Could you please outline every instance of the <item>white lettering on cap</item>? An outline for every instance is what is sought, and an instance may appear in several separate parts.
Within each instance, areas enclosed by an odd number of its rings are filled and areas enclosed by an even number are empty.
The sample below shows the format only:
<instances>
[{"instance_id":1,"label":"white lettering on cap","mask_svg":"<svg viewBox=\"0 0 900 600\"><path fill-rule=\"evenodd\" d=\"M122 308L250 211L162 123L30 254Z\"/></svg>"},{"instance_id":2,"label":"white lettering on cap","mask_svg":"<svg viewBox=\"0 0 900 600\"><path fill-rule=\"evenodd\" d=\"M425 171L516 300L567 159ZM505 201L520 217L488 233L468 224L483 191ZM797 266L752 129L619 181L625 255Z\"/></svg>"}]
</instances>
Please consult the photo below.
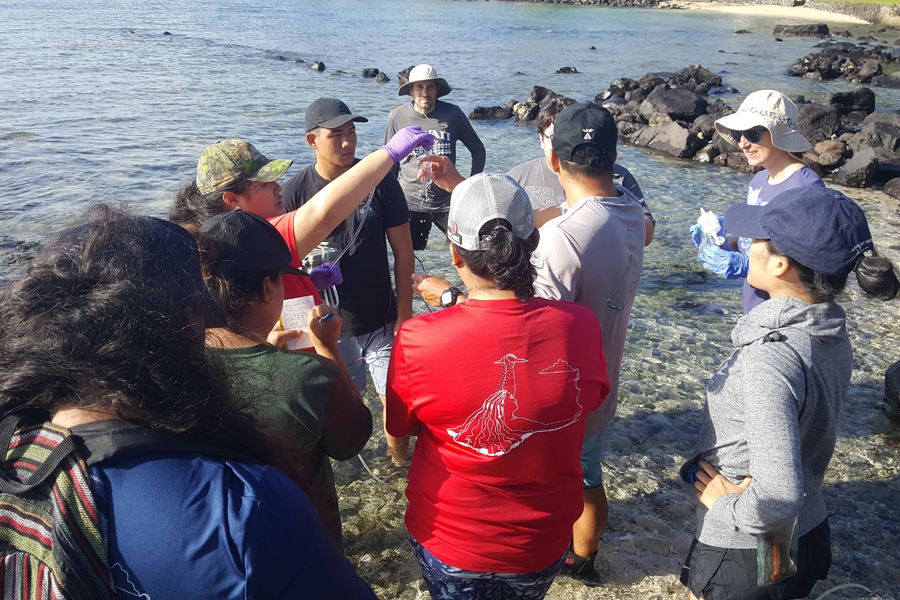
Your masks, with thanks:
<instances>
[{"instance_id":1,"label":"white lettering on cap","mask_svg":"<svg viewBox=\"0 0 900 600\"><path fill-rule=\"evenodd\" d=\"M585 134L583 139L589 140L593 139L591 133L595 130L593 129L582 129Z\"/></svg>"}]
</instances>

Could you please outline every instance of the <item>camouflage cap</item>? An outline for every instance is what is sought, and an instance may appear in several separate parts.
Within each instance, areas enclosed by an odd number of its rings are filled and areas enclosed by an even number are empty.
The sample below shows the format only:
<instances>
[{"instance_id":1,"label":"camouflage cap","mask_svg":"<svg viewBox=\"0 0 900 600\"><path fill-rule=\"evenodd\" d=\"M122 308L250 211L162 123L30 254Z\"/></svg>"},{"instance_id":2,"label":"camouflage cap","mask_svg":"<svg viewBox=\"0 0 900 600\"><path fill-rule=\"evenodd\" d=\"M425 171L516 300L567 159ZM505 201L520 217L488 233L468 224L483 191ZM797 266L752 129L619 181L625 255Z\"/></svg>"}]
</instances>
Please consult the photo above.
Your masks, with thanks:
<instances>
[{"instance_id":1,"label":"camouflage cap","mask_svg":"<svg viewBox=\"0 0 900 600\"><path fill-rule=\"evenodd\" d=\"M239 139L231 139L220 141L206 148L198 163L196 183L201 194L207 194L220 190L240 181L251 181L268 182L275 181L284 175L292 163L292 160L269 160L250 143Z\"/></svg>"}]
</instances>

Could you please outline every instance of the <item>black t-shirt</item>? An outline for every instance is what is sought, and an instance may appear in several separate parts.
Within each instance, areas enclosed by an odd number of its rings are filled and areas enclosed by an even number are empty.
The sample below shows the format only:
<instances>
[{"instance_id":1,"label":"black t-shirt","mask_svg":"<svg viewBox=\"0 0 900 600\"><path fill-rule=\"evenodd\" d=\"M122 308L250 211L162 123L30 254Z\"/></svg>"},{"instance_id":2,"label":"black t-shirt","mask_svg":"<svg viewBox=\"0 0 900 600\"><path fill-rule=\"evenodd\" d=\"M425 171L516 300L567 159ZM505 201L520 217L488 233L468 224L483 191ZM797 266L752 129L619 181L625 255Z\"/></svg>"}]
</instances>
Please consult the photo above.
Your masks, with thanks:
<instances>
[{"instance_id":1,"label":"black t-shirt","mask_svg":"<svg viewBox=\"0 0 900 600\"><path fill-rule=\"evenodd\" d=\"M391 280L391 272L387 254L386 230L409 222L409 213L403 192L395 176L389 173L377 186L367 212L365 200L347 220L336 228L326 239L335 248L342 250L348 246L361 220L365 219L360 233L338 263L343 277L343 283L336 286L340 300L339 313L343 320L342 334L357 336L371 332L397 319L397 304ZM303 205L330 182L318 174L313 164L283 184L282 193L286 211L292 211Z\"/></svg>"}]
</instances>

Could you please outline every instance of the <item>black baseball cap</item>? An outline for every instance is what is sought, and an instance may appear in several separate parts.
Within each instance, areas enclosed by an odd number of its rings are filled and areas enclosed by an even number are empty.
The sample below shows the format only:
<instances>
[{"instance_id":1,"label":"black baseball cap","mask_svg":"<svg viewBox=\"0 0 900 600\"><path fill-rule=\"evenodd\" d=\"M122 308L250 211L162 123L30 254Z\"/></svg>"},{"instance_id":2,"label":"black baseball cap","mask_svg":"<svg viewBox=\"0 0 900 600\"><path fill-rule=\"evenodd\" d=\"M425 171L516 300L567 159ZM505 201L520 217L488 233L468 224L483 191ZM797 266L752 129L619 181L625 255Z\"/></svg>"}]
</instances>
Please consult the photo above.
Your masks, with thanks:
<instances>
[{"instance_id":1,"label":"black baseball cap","mask_svg":"<svg viewBox=\"0 0 900 600\"><path fill-rule=\"evenodd\" d=\"M349 107L343 102L335 98L319 98L311 103L307 109L305 115L306 134L318 127L322 127L330 129L339 127L349 121L360 122L368 122L367 118L351 114Z\"/></svg>"},{"instance_id":2,"label":"black baseball cap","mask_svg":"<svg viewBox=\"0 0 900 600\"><path fill-rule=\"evenodd\" d=\"M789 189L776 196L765 206L738 204L732 205L726 212L725 225L729 233L743 237L772 241L786 255L812 270L835 276L845 276L855 269L864 252L875 248L864 212L855 202L840 192L821 186Z\"/></svg>"},{"instance_id":3,"label":"black baseball cap","mask_svg":"<svg viewBox=\"0 0 900 600\"><path fill-rule=\"evenodd\" d=\"M611 114L605 108L592 102L586 102L568 106L560 112L554 124L552 147L555 153L564 161L580 163L588 163L587 159L580 159L573 156L580 147L587 145L592 145L599 149L605 158L615 154L618 135L617 126Z\"/></svg>"},{"instance_id":4,"label":"black baseball cap","mask_svg":"<svg viewBox=\"0 0 900 600\"><path fill-rule=\"evenodd\" d=\"M256 271L278 270L282 273L304 276L309 275L298 268L291 266L292 254L286 242L276 228L260 216L246 211L236 210L231 212L217 215L209 219L201 225L200 231L214 239L222 245L223 256L212 267L213 273L226 273Z\"/></svg>"}]
</instances>

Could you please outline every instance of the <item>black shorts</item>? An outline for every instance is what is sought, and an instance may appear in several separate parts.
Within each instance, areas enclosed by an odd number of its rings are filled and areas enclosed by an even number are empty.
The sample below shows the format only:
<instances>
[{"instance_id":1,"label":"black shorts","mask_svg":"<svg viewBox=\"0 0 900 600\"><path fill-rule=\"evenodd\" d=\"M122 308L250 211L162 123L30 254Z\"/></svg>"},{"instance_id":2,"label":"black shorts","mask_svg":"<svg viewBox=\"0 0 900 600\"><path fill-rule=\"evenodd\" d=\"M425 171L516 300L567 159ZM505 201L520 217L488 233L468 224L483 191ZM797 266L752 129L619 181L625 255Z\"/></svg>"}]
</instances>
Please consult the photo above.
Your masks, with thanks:
<instances>
[{"instance_id":1,"label":"black shorts","mask_svg":"<svg viewBox=\"0 0 900 600\"><path fill-rule=\"evenodd\" d=\"M410 211L410 227L413 245L414 250L423 250L426 248L431 227L433 223L446 235L449 212L414 212Z\"/></svg>"},{"instance_id":2,"label":"black shorts","mask_svg":"<svg viewBox=\"0 0 900 600\"><path fill-rule=\"evenodd\" d=\"M783 581L763 588L757 587L757 549L727 549L706 545L694 538L681 573L681 582L688 587L695 597L707 600L784 600L807 597L817 581L826 579L832 559L830 528L827 519L798 539L797 574Z\"/></svg>"}]
</instances>

